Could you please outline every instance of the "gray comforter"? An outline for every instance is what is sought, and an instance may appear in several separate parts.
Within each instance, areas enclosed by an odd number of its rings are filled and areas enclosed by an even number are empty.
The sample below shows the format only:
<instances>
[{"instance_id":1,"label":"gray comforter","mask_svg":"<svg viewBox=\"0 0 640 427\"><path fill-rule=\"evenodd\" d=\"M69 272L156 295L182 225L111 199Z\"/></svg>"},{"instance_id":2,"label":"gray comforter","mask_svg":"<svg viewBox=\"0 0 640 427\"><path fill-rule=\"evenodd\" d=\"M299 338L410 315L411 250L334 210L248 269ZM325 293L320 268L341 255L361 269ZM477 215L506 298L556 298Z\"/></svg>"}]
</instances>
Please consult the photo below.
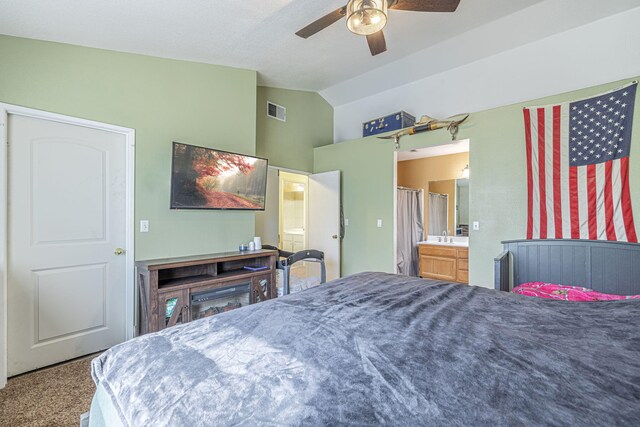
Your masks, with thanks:
<instances>
[{"instance_id":1,"label":"gray comforter","mask_svg":"<svg viewBox=\"0 0 640 427\"><path fill-rule=\"evenodd\" d=\"M92 362L94 380L106 389L125 426L284 425L492 425L640 425L640 300L582 303L544 300L485 289L379 273L362 273L290 296L258 304L141 337L110 349Z\"/></svg>"}]
</instances>

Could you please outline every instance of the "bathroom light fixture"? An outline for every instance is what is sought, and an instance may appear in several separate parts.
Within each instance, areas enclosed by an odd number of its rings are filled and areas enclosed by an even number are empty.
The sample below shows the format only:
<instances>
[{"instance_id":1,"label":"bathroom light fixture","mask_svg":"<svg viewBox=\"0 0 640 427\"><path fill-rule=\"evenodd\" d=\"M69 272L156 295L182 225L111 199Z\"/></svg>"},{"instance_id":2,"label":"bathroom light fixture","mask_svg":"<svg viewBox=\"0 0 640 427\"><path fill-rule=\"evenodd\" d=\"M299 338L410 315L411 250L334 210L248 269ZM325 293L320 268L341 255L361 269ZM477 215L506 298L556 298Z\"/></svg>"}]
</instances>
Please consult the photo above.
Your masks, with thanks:
<instances>
[{"instance_id":1,"label":"bathroom light fixture","mask_svg":"<svg viewBox=\"0 0 640 427\"><path fill-rule=\"evenodd\" d=\"M383 29L387 22L387 10L388 4L387 0L350 0L346 6L347 26L350 31L356 34L365 36L373 34Z\"/></svg>"},{"instance_id":2,"label":"bathroom light fixture","mask_svg":"<svg viewBox=\"0 0 640 427\"><path fill-rule=\"evenodd\" d=\"M469 177L469 166L468 164L462 169L461 174L463 179L468 179Z\"/></svg>"}]
</instances>

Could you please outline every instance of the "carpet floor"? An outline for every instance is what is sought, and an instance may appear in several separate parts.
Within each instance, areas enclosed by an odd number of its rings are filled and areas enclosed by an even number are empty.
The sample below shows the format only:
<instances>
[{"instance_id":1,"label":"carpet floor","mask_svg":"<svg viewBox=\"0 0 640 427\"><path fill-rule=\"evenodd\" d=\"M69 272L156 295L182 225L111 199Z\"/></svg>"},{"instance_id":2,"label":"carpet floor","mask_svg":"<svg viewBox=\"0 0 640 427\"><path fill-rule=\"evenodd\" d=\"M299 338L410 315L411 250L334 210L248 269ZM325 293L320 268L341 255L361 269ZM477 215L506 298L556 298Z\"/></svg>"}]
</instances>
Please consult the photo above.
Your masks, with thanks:
<instances>
[{"instance_id":1,"label":"carpet floor","mask_svg":"<svg viewBox=\"0 0 640 427\"><path fill-rule=\"evenodd\" d=\"M95 391L95 387L90 374L90 362L97 354L10 378L5 388L0 390L0 425L4 426L19 427L25 426L34 427L56 427L79 426L81 414L89 410L92 397Z\"/></svg>"}]
</instances>

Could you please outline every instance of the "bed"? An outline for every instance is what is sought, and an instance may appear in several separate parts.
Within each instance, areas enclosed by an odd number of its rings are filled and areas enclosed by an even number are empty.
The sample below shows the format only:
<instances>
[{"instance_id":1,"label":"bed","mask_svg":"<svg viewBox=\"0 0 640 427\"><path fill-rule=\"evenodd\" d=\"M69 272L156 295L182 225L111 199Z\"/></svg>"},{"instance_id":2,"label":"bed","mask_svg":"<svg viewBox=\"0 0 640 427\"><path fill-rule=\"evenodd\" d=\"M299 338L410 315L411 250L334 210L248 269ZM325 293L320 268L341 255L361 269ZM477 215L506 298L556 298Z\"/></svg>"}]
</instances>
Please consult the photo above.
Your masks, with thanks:
<instances>
[{"instance_id":1,"label":"bed","mask_svg":"<svg viewBox=\"0 0 640 427\"><path fill-rule=\"evenodd\" d=\"M537 299L489 289L382 273L360 273L285 297L271 300L136 338L107 351L93 361L92 374L97 385L90 416L91 426L320 425L600 425L640 425L640 300L580 304Z\"/></svg>"},{"instance_id":2,"label":"bed","mask_svg":"<svg viewBox=\"0 0 640 427\"><path fill-rule=\"evenodd\" d=\"M629 295L640 294L640 244L635 243L581 240L510 240L502 242L504 251L495 259L495 289L508 292L516 286L524 283L542 282L584 287L608 294Z\"/></svg>"}]
</instances>

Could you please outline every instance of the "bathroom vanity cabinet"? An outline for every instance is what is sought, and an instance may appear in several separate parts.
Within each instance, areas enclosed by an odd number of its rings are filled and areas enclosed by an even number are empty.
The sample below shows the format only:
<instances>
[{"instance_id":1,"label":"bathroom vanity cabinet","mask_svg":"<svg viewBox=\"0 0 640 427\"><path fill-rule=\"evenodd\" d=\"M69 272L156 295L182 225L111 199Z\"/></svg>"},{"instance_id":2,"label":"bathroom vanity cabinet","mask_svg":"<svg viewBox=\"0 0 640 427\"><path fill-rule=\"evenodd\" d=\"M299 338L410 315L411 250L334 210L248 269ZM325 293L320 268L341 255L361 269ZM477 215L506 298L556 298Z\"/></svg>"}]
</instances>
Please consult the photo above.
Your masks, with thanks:
<instances>
[{"instance_id":1,"label":"bathroom vanity cabinet","mask_svg":"<svg viewBox=\"0 0 640 427\"><path fill-rule=\"evenodd\" d=\"M449 245L419 244L419 269L420 277L464 283L468 283L468 247L464 247Z\"/></svg>"}]
</instances>

